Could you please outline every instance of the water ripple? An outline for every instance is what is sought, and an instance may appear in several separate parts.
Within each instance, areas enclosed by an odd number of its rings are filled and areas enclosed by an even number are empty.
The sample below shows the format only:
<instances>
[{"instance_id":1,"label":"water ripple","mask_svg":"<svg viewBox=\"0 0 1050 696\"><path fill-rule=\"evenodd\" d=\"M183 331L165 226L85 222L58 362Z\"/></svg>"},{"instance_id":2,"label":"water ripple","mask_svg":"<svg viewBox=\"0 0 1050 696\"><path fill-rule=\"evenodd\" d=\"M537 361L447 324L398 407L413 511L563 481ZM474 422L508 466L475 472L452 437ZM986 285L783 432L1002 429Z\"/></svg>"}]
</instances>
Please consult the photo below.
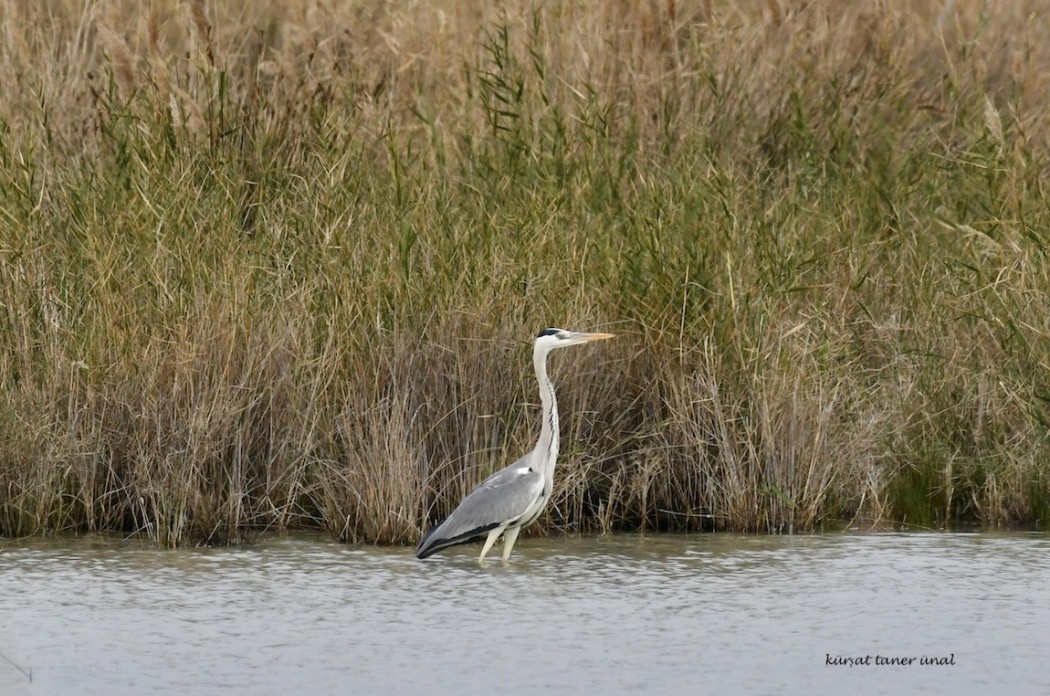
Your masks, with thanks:
<instances>
[{"instance_id":1,"label":"water ripple","mask_svg":"<svg viewBox=\"0 0 1050 696\"><path fill-rule=\"evenodd\" d=\"M232 693L468 693L493 690L511 694L587 691L621 693L861 691L865 693L978 693L1008 683L1013 693L1044 693L1050 684L1041 667L1045 627L1050 622L1049 539L1041 535L940 534L806 535L802 536L624 536L522 540L511 564L478 567L473 546L418 562L407 548L350 547L314 539L274 538L246 548L161 551L126 542L91 540L9 543L0 550L0 654L0 693L178 693L221 690ZM955 654L955 666L828 666L829 657L943 655Z\"/></svg>"}]
</instances>

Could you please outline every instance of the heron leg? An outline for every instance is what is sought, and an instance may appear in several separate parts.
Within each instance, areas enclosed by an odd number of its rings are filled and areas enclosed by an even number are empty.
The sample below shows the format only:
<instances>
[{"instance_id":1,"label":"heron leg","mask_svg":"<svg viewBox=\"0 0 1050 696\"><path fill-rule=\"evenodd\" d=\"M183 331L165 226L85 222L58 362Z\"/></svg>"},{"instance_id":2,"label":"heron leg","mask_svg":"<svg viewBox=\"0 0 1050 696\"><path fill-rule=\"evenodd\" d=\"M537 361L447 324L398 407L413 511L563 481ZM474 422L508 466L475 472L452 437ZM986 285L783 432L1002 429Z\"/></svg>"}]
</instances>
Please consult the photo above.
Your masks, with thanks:
<instances>
[{"instance_id":1,"label":"heron leg","mask_svg":"<svg viewBox=\"0 0 1050 696\"><path fill-rule=\"evenodd\" d=\"M495 542L504 530L502 527L497 527L489 532L488 536L485 542L478 561L480 563L484 561L485 557Z\"/></svg>"},{"instance_id":2,"label":"heron leg","mask_svg":"<svg viewBox=\"0 0 1050 696\"><path fill-rule=\"evenodd\" d=\"M502 557L502 561L504 562L508 561L513 547L515 543L521 528L520 525L506 529L504 536L504 543Z\"/></svg>"}]
</instances>

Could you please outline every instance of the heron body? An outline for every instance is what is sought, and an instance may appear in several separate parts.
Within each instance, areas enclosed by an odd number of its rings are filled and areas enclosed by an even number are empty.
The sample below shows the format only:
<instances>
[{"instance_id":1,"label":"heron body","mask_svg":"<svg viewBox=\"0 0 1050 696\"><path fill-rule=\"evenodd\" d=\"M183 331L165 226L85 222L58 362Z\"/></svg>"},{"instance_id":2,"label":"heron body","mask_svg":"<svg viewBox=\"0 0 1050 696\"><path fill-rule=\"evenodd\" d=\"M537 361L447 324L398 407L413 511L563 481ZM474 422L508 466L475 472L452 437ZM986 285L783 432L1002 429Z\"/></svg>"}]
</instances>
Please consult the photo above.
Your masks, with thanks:
<instances>
[{"instance_id":1,"label":"heron body","mask_svg":"<svg viewBox=\"0 0 1050 696\"><path fill-rule=\"evenodd\" d=\"M547 355L557 348L610 338L612 334L575 332L552 328L541 331L534 341L533 363L539 385L542 408L542 420L539 440L531 451L509 466L493 474L476 487L443 522L431 529L421 540L416 553L418 558L423 559L445 548L467 542L482 536L487 536L478 562L483 560L499 537L504 536L502 559L507 561L521 528L536 521L552 495L554 473L559 447L559 426L557 404L554 389L547 373Z\"/></svg>"}]
</instances>

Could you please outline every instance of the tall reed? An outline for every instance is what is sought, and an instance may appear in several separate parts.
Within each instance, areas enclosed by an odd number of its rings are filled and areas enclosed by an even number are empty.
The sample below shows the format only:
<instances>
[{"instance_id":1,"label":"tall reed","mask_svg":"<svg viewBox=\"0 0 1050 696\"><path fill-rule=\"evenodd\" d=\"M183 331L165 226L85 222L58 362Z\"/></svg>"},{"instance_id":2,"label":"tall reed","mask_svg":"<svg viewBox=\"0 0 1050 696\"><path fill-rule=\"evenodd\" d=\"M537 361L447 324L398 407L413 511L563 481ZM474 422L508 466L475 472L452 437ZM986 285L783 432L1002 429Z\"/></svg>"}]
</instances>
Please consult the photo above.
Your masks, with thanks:
<instances>
[{"instance_id":1,"label":"tall reed","mask_svg":"<svg viewBox=\"0 0 1050 696\"><path fill-rule=\"evenodd\" d=\"M0 7L0 423L0 535L107 529L145 534L163 544L236 541L256 529L319 526L350 540L408 544L483 477L527 450L538 426L527 339L548 325L612 330L620 340L553 360L565 441L552 505L536 529L712 529L791 531L843 524L1046 524L1050 510L1048 375L1050 322L1047 185L1050 4L1043 0L1014 3L739 3L730 8L703 2L327 4L304 2L11 2Z\"/></svg>"}]
</instances>

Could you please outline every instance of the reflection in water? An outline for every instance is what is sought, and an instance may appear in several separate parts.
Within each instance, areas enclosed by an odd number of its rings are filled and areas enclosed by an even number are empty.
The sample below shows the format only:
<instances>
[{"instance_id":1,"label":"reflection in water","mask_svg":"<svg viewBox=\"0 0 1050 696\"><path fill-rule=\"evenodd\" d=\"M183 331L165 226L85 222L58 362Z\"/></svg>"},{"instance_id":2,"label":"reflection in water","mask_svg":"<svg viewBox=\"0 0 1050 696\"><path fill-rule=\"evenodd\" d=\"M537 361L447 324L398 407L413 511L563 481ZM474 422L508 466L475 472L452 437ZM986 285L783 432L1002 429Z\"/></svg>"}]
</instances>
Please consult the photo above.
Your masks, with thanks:
<instances>
[{"instance_id":1,"label":"reflection in water","mask_svg":"<svg viewBox=\"0 0 1050 696\"><path fill-rule=\"evenodd\" d=\"M0 555L0 693L384 693L603 693L984 693L1007 684L1012 693L1050 693L1050 678L1042 667L1050 608L1050 539L1042 535L888 534L789 536L614 536L603 538L526 539L509 565L478 568L472 546L419 562L408 548L351 547L312 539L267 539L249 548L166 551L106 540L7 542ZM868 657L955 657L953 666L863 664Z\"/></svg>"}]
</instances>

